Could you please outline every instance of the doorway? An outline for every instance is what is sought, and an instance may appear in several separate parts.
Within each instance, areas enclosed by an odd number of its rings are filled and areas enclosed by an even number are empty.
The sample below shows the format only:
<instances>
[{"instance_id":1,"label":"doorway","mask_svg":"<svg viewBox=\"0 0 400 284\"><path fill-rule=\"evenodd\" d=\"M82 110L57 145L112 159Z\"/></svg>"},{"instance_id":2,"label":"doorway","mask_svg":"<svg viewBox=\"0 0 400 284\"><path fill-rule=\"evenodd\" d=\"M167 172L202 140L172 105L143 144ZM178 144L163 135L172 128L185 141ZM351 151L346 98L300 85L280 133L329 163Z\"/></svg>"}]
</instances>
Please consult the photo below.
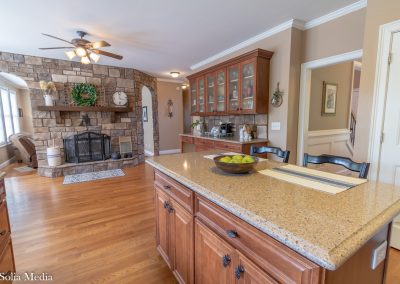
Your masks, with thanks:
<instances>
[{"instance_id":1,"label":"doorway","mask_svg":"<svg viewBox=\"0 0 400 284\"><path fill-rule=\"evenodd\" d=\"M144 150L145 156L154 156L154 132L153 113L152 94L149 88L143 85L142 90L142 114L144 143Z\"/></svg>"}]
</instances>

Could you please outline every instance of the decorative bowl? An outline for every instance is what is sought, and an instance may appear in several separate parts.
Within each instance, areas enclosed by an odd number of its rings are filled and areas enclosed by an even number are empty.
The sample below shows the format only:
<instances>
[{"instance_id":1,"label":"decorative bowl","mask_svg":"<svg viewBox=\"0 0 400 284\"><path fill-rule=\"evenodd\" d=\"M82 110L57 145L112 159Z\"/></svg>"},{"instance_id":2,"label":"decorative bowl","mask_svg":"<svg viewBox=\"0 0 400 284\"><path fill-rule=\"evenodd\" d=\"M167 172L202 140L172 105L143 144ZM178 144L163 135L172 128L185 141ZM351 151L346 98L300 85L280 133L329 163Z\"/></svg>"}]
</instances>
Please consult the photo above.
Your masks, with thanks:
<instances>
[{"instance_id":1,"label":"decorative bowl","mask_svg":"<svg viewBox=\"0 0 400 284\"><path fill-rule=\"evenodd\" d=\"M234 156L232 155L221 155L213 158L215 164L217 168L225 172L233 174L242 174L247 173L253 170L255 165L259 162L257 157L253 157L254 161L255 162L249 163L231 163L221 162L220 159L227 156L232 158ZM243 156L247 156L245 155L240 155Z\"/></svg>"}]
</instances>

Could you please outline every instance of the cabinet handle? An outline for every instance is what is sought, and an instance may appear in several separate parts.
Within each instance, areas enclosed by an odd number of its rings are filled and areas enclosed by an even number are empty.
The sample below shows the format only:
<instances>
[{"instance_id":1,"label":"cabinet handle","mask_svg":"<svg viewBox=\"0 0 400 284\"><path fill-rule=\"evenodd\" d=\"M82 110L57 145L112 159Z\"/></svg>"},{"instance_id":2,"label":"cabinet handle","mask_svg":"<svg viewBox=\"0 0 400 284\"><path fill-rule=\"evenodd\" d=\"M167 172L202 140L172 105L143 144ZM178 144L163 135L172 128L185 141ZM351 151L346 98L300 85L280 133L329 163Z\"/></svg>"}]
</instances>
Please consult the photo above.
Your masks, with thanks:
<instances>
[{"instance_id":1,"label":"cabinet handle","mask_svg":"<svg viewBox=\"0 0 400 284\"><path fill-rule=\"evenodd\" d=\"M171 186L169 185L165 185L162 187L166 190L170 190L171 188Z\"/></svg>"},{"instance_id":2,"label":"cabinet handle","mask_svg":"<svg viewBox=\"0 0 400 284\"><path fill-rule=\"evenodd\" d=\"M2 230L0 233L0 236L4 236L5 235L7 231L6 230Z\"/></svg>"},{"instance_id":3,"label":"cabinet handle","mask_svg":"<svg viewBox=\"0 0 400 284\"><path fill-rule=\"evenodd\" d=\"M243 266L241 265L240 265L236 267L235 272L235 277L238 279L240 279L242 273L246 271L245 270Z\"/></svg>"},{"instance_id":4,"label":"cabinet handle","mask_svg":"<svg viewBox=\"0 0 400 284\"><path fill-rule=\"evenodd\" d=\"M229 237L232 238L236 238L238 237L238 233L236 231L232 230L227 230L226 232Z\"/></svg>"},{"instance_id":5,"label":"cabinet handle","mask_svg":"<svg viewBox=\"0 0 400 284\"><path fill-rule=\"evenodd\" d=\"M166 210L169 206L169 203L166 201L164 201L164 207Z\"/></svg>"},{"instance_id":6,"label":"cabinet handle","mask_svg":"<svg viewBox=\"0 0 400 284\"><path fill-rule=\"evenodd\" d=\"M224 255L222 258L224 268L225 267L226 267L230 264L231 260L231 257L227 254L228 255Z\"/></svg>"},{"instance_id":7,"label":"cabinet handle","mask_svg":"<svg viewBox=\"0 0 400 284\"><path fill-rule=\"evenodd\" d=\"M171 214L174 210L168 203L168 208L167 209L169 214Z\"/></svg>"}]
</instances>

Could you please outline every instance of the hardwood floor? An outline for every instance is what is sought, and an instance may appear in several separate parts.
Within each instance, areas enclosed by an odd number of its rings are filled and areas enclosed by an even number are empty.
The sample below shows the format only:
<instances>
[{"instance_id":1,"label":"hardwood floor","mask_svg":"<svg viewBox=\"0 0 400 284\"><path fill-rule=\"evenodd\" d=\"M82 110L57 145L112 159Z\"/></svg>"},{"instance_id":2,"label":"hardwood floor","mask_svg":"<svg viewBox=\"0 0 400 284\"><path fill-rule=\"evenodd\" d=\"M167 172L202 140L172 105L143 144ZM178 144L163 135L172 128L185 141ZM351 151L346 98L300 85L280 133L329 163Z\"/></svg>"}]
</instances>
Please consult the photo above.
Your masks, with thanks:
<instances>
[{"instance_id":1,"label":"hardwood floor","mask_svg":"<svg viewBox=\"0 0 400 284\"><path fill-rule=\"evenodd\" d=\"M35 171L28 173L19 173L12 168L22 165L14 164L6 168L7 175L6 182L8 203L17 272L31 271L37 273L45 272L53 275L54 283L176 283L175 279L155 248L155 213L153 199L153 180L152 169L148 166L142 165L135 168L125 169L126 176L103 180L71 185L62 185L62 178L50 179L37 176ZM387 284L400 284L400 252L391 248L387 280Z\"/></svg>"},{"instance_id":2,"label":"hardwood floor","mask_svg":"<svg viewBox=\"0 0 400 284\"><path fill-rule=\"evenodd\" d=\"M158 253L155 246L155 211L153 201L153 177L152 168L142 165L135 168L125 170L126 176L104 180L71 185L62 185L62 178L50 179L37 176L35 172L20 174L8 167L8 176L15 176L6 179L7 194L17 272L33 271L37 273L45 272L53 275L54 283L176 283L172 274Z\"/></svg>"}]
</instances>

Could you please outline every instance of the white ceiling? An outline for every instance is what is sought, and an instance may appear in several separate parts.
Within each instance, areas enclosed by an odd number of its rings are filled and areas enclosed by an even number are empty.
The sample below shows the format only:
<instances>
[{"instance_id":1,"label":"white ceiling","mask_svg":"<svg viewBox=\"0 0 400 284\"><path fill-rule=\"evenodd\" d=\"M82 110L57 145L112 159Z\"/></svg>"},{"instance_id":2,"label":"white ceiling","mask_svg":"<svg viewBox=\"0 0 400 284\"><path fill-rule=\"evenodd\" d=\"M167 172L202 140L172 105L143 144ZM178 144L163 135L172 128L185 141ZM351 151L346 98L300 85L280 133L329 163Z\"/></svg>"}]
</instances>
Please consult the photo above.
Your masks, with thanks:
<instances>
[{"instance_id":1,"label":"white ceiling","mask_svg":"<svg viewBox=\"0 0 400 284\"><path fill-rule=\"evenodd\" d=\"M191 72L190 67L195 64L260 33L291 19L296 19L307 22L355 2L355 0L203 0L137 0L133 1L123 0L87 0L83 1L73 0L2 0L1 7L0 51L4 51L62 59L66 59L65 53L59 50L40 51L39 47L66 46L63 42L42 36L41 33L46 33L69 40L76 37L75 30L84 30L91 34L87 39L92 41L105 40L113 45L103 50L120 54L125 57L122 61L102 57L98 63L102 64L135 68L160 77L168 77L170 71L180 71L184 77Z\"/></svg>"}]
</instances>

